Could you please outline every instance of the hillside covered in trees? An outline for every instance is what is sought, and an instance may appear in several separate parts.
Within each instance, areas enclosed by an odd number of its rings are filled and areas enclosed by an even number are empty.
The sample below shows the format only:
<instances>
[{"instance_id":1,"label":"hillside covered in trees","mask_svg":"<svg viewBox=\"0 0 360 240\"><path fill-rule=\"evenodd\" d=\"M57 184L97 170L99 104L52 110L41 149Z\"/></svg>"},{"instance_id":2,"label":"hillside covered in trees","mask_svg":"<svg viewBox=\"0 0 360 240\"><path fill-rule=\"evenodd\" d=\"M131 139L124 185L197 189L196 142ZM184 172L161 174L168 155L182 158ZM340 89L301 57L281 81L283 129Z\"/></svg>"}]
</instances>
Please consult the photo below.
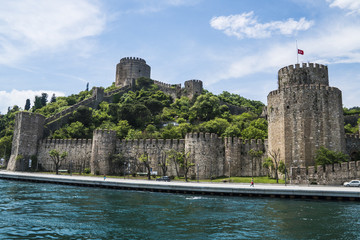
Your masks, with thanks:
<instances>
[{"instance_id":1,"label":"hillside covered in trees","mask_svg":"<svg viewBox=\"0 0 360 240\"><path fill-rule=\"evenodd\" d=\"M225 91L217 96L205 90L202 94L192 99L185 97L173 99L158 88L151 79L141 78L136 81L135 89L122 95L114 95L112 103L104 102L100 103L97 109L86 107L79 107L70 117L68 123L61 128L51 133L50 137L59 139L80 138L92 138L93 129L107 129L116 130L118 138L127 139L151 138L164 139L177 139L184 138L187 132L204 132L215 133L219 136L226 137L226 136L239 137L246 139L267 139L267 121L260 117L264 104L259 101L254 101ZM35 97L33 106L28 98L23 109L17 105L9 108L7 113L0 116L0 157L10 158L11 146L16 112L24 110L42 114L47 118L64 110L77 103L92 96L92 91L87 88L85 91L65 97L57 97L53 95L49 102L47 93ZM359 119L356 124L345 124L345 133L358 133ZM344 108L344 116L359 115L359 107L349 108ZM228 105L240 107L248 110L236 116L230 112ZM116 89L115 84L105 89L105 92Z\"/></svg>"},{"instance_id":2,"label":"hillside covered in trees","mask_svg":"<svg viewBox=\"0 0 360 240\"><path fill-rule=\"evenodd\" d=\"M253 101L225 91L217 96L205 90L202 94L193 99L182 97L178 99L173 99L160 90L151 79L141 78L136 81L135 89L122 95L114 95L112 103L102 102L97 109L86 107L80 107L73 113L66 125L52 133L50 137L63 139L76 138L91 138L94 129L107 129L116 130L118 138L133 139L145 138L178 139L183 138L187 132L204 132L215 133L221 136L228 136L241 137L247 139L267 139L267 120L259 117L265 104L258 101ZM79 93L66 97L58 97L52 96L50 102L46 93L35 98L34 105L30 107L30 100L26 101L24 109L49 117L91 96L93 91L88 89ZM17 111L24 110L15 105L7 114L0 116L0 154L6 152L6 156L10 155L15 115ZM248 111L238 115L232 115L227 104L248 109ZM105 92L115 89L114 84L105 90Z\"/></svg>"}]
</instances>

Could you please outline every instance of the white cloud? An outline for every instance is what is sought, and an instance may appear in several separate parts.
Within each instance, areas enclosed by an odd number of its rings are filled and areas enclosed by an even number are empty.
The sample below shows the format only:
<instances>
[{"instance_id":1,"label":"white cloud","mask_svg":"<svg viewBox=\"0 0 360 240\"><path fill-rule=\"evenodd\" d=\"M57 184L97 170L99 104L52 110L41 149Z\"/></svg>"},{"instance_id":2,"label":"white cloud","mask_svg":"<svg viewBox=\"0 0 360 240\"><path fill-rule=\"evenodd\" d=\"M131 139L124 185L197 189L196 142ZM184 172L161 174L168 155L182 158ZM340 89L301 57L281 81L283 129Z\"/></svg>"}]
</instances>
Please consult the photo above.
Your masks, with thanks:
<instances>
[{"instance_id":1,"label":"white cloud","mask_svg":"<svg viewBox=\"0 0 360 240\"><path fill-rule=\"evenodd\" d=\"M290 18L285 21L273 21L266 23L259 23L253 12L244 13L239 15L222 16L218 17L213 17L210 21L210 25L215 29L224 31L224 33L230 36L235 36L240 39L247 38L265 38L269 37L273 34L291 35L299 31L306 30L310 28L314 23L313 21L307 21L304 17L297 21L291 18Z\"/></svg>"},{"instance_id":2,"label":"white cloud","mask_svg":"<svg viewBox=\"0 0 360 240\"><path fill-rule=\"evenodd\" d=\"M62 92L49 90L40 90L36 91L28 90L18 90L14 89L10 92L2 91L0 91L0 111L2 114L6 114L7 112L8 107L12 108L15 105L19 106L20 108L24 109L25 103L26 103L26 99L30 99L31 103L31 106L33 106L35 96L41 96L42 93L47 93L49 97L48 98L49 101L54 93L57 96L64 96L66 95Z\"/></svg>"},{"instance_id":3,"label":"white cloud","mask_svg":"<svg viewBox=\"0 0 360 240\"><path fill-rule=\"evenodd\" d=\"M137 0L138 4L140 5L136 5L136 9L127 10L126 13L131 14L141 14L154 13L162 11L170 7L192 6L193 6L197 4L203 0Z\"/></svg>"},{"instance_id":4,"label":"white cloud","mask_svg":"<svg viewBox=\"0 0 360 240\"><path fill-rule=\"evenodd\" d=\"M337 7L348 11L350 15L351 14L360 14L360 1L358 0L327 0L327 2L330 2L330 7Z\"/></svg>"},{"instance_id":5,"label":"white cloud","mask_svg":"<svg viewBox=\"0 0 360 240\"><path fill-rule=\"evenodd\" d=\"M105 25L105 19L97 5L93 2L89 0L79 0L75 1L69 0L24 0L22 1L2 1L0 11L0 64L11 63L21 59L32 53L42 50L50 50L54 51L62 49L73 42L89 37L95 36L101 33Z\"/></svg>"}]
</instances>

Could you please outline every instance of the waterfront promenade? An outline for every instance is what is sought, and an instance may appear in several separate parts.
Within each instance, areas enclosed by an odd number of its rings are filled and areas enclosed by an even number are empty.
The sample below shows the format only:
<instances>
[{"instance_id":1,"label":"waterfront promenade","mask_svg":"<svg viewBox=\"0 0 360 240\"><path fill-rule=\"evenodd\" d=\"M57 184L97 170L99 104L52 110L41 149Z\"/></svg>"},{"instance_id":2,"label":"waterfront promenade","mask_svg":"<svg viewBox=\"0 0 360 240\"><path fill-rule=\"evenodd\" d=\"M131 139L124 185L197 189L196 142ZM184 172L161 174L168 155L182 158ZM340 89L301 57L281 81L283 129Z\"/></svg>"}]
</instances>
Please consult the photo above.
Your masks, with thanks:
<instances>
[{"instance_id":1,"label":"waterfront promenade","mask_svg":"<svg viewBox=\"0 0 360 240\"><path fill-rule=\"evenodd\" d=\"M306 199L307 198L315 199L338 200L360 200L360 188L348 188L341 186L319 186L297 185L259 184L255 183L255 187L250 187L250 184L244 183L235 183L185 182L176 181L168 182L160 182L153 180L134 180L119 178L107 178L105 181L103 177L95 177L72 175L59 175L38 173L18 172L13 172L2 170L0 173L0 179L36 182L81 186L86 187L97 187L115 189L146 191L190 194L213 195L239 196L262 197L298 198Z\"/></svg>"}]
</instances>

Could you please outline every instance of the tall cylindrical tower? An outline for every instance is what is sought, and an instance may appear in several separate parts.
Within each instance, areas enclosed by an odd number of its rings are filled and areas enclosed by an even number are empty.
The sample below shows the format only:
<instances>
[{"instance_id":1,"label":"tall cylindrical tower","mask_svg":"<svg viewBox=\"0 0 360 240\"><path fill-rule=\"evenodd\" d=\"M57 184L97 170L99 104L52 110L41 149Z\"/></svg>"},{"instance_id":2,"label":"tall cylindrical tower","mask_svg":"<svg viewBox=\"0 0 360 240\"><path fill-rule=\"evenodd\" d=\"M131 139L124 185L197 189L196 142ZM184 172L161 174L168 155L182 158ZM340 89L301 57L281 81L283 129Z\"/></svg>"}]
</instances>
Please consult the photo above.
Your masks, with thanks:
<instances>
[{"instance_id":1,"label":"tall cylindrical tower","mask_svg":"<svg viewBox=\"0 0 360 240\"><path fill-rule=\"evenodd\" d=\"M122 58L116 67L116 78L115 85L120 87L129 86L133 85L136 79L142 77L150 78L150 74L151 70L150 66L146 64L146 61L140 58L130 57L125 57L127 58Z\"/></svg>"},{"instance_id":2,"label":"tall cylindrical tower","mask_svg":"<svg viewBox=\"0 0 360 240\"><path fill-rule=\"evenodd\" d=\"M93 174L109 174L111 171L111 155L115 153L116 145L116 132L111 130L94 130L93 135L92 147L91 162L90 160L91 172Z\"/></svg>"},{"instance_id":3,"label":"tall cylindrical tower","mask_svg":"<svg viewBox=\"0 0 360 240\"><path fill-rule=\"evenodd\" d=\"M28 112L18 112L15 117L15 124L13 138L12 143L12 147L11 156L8 163L7 170L14 171L23 171L27 170L29 165L28 162L31 157L32 156L37 154L38 142L43 136L45 117L40 114ZM22 159L18 159L21 155Z\"/></svg>"},{"instance_id":4,"label":"tall cylindrical tower","mask_svg":"<svg viewBox=\"0 0 360 240\"><path fill-rule=\"evenodd\" d=\"M267 98L268 102L267 110L268 112L268 145L269 151L280 151L280 160L285 161L287 167L305 167L313 165L316 151L319 147L323 146L331 150L345 152L345 143L343 121L342 96L341 91L337 88L329 87L328 74L328 70L327 66L309 63L301 66L298 64L285 67L279 70L278 75L278 89L269 93Z\"/></svg>"}]
</instances>

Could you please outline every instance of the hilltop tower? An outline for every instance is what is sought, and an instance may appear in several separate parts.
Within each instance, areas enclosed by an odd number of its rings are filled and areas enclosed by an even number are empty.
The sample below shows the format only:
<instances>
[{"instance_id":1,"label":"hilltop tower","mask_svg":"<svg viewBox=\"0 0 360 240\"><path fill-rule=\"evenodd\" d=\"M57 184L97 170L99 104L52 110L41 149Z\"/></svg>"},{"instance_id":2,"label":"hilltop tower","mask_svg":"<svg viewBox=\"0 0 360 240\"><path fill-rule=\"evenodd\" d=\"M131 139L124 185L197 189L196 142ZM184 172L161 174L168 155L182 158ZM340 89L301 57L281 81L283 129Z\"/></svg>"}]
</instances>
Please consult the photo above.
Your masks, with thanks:
<instances>
[{"instance_id":1,"label":"hilltop tower","mask_svg":"<svg viewBox=\"0 0 360 240\"><path fill-rule=\"evenodd\" d=\"M201 94L203 90L203 84L201 80L187 80L189 81L185 81L185 87L183 91L184 95L190 98L191 99L195 96L197 96Z\"/></svg>"},{"instance_id":2,"label":"hilltop tower","mask_svg":"<svg viewBox=\"0 0 360 240\"><path fill-rule=\"evenodd\" d=\"M313 165L316 151L319 147L323 146L331 150L345 152L345 140L343 122L342 95L341 91L337 88L329 87L328 72L327 66L312 63L306 64L301 65L299 64L292 65L282 68L278 72L278 89L269 93L267 99L268 103L267 107L268 115L268 145L269 151L273 151L280 150L280 160L285 161L287 167L305 167Z\"/></svg>"},{"instance_id":3,"label":"hilltop tower","mask_svg":"<svg viewBox=\"0 0 360 240\"><path fill-rule=\"evenodd\" d=\"M149 65L147 65L145 60L140 58L130 57L125 57L120 60L120 63L117 64L116 69L116 78L115 85L119 87L130 86L134 85L136 79L142 77L150 78L150 75L151 69Z\"/></svg>"}]
</instances>

